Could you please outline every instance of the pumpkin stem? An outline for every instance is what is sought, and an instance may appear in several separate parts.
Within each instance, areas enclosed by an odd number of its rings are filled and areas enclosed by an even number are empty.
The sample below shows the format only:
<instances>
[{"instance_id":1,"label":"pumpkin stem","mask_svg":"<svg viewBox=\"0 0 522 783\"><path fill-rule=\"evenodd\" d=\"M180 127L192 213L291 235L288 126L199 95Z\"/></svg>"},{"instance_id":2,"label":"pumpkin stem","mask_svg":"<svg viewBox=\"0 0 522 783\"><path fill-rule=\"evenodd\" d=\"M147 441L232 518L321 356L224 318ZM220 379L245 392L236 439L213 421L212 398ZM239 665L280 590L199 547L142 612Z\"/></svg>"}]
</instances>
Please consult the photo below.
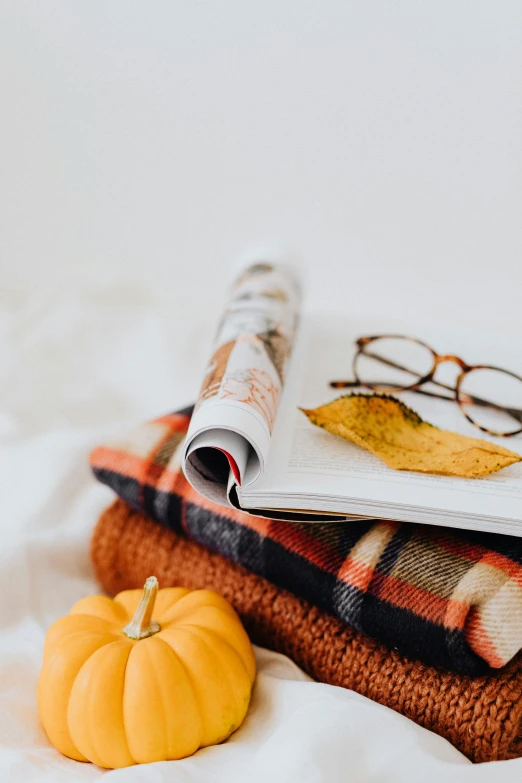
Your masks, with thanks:
<instances>
[{"instance_id":1,"label":"pumpkin stem","mask_svg":"<svg viewBox=\"0 0 522 783\"><path fill-rule=\"evenodd\" d=\"M158 590L158 579L154 576L150 576L145 582L143 593L141 600L130 623L123 629L123 633L131 639L138 640L149 637L161 630L160 626L156 621L152 619L152 615Z\"/></svg>"}]
</instances>

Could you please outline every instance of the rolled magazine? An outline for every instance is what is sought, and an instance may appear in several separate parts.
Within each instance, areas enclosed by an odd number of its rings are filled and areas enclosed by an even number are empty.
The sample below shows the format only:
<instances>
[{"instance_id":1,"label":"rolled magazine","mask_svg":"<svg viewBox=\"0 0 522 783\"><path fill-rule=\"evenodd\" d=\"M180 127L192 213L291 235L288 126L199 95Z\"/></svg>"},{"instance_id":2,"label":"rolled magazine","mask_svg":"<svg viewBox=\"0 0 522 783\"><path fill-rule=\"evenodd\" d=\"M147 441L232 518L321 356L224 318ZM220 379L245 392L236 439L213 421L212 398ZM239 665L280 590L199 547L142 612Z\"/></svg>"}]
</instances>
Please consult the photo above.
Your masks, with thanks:
<instances>
[{"instance_id":1,"label":"rolled magazine","mask_svg":"<svg viewBox=\"0 0 522 783\"><path fill-rule=\"evenodd\" d=\"M185 443L183 471L194 488L212 501L225 505L238 505L237 488L250 486L259 478L266 466L275 422L285 382L286 373L297 335L301 300L301 284L296 270L284 264L255 263L244 270L234 283L214 340L212 354L204 373L204 378Z\"/></svg>"}]
</instances>

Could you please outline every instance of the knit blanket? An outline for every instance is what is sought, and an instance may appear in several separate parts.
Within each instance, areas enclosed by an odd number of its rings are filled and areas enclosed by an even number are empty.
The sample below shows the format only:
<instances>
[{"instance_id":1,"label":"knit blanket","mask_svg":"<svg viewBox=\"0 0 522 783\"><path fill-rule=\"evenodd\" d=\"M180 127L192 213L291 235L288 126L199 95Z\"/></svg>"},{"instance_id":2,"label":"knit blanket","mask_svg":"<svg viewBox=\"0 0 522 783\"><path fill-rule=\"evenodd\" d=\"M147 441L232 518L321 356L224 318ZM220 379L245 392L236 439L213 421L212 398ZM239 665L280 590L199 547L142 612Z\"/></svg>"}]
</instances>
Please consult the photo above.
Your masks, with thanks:
<instances>
[{"instance_id":1,"label":"knit blanket","mask_svg":"<svg viewBox=\"0 0 522 783\"><path fill-rule=\"evenodd\" d=\"M155 574L162 586L182 586L191 589L213 589L225 597L235 608L253 642L288 656L313 678L321 682L350 689L396 711L446 739L475 763L522 757L522 655L517 655L505 668L477 677L469 677L415 661L357 631L306 601L177 533L156 523L117 499L100 517L93 533L91 548L92 562L98 581L110 596L127 589L140 588L149 575ZM372 738L378 749L379 737ZM423 771L417 777L423 780Z\"/></svg>"},{"instance_id":2,"label":"knit blanket","mask_svg":"<svg viewBox=\"0 0 522 783\"><path fill-rule=\"evenodd\" d=\"M332 614L354 628L424 663L476 676L505 665L522 647L522 538L381 520L332 523L299 523L267 519L217 505L201 496L189 485L180 468L181 450L191 414L191 408L150 421L116 442L93 449L90 463L97 479L111 487L128 504L160 524L182 534Z\"/></svg>"}]
</instances>

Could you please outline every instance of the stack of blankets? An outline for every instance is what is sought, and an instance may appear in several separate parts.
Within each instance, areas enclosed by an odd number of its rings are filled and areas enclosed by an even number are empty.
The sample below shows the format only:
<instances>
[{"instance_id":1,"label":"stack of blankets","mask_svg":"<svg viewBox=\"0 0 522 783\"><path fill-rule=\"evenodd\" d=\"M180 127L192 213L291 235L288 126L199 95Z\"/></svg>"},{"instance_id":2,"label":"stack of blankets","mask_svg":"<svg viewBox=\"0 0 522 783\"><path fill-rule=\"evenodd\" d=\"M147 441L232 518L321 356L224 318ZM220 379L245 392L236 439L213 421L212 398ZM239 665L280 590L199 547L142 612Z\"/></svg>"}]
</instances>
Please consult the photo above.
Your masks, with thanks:
<instances>
[{"instance_id":1,"label":"stack of blankets","mask_svg":"<svg viewBox=\"0 0 522 783\"><path fill-rule=\"evenodd\" d=\"M160 444L137 444L132 438L117 447L101 446L91 453L91 464L97 478L120 496L102 515L94 531L91 553L98 580L109 594L142 586L147 576L156 575L161 585L214 589L228 599L240 615L253 641L289 656L312 677L323 682L349 688L395 710L444 737L474 762L507 759L522 755L522 538L379 520L348 523L299 523L269 520L216 505L192 490L180 469L180 448L192 414L189 409L161 417L169 432Z\"/></svg>"}]
</instances>

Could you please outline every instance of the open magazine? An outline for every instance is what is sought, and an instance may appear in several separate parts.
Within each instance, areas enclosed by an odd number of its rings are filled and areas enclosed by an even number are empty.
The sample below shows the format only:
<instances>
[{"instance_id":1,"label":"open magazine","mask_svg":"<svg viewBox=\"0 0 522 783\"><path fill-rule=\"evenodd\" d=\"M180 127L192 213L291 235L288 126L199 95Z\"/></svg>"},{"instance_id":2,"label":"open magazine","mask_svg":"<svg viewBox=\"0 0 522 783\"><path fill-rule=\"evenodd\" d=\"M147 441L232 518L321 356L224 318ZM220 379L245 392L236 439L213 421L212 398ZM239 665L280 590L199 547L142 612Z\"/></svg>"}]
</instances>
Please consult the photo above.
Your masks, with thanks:
<instances>
[{"instance_id":1,"label":"open magazine","mask_svg":"<svg viewBox=\"0 0 522 783\"><path fill-rule=\"evenodd\" d=\"M522 462L483 479L463 479L392 470L373 455L355 445L313 426L298 408L312 408L336 398L341 392L330 388L330 380L350 376L356 340L360 335L409 333L446 353L457 354L474 363L494 364L522 374L521 354L504 338L413 326L388 317L343 318L302 316L300 286L296 271L282 265L260 263L247 268L234 284L220 324L185 443L182 469L194 488L213 501L264 516L308 521L379 518L484 530L522 536ZM522 434L508 439L483 435L467 421L454 402L403 391L396 395L431 424L476 438L484 438L522 454ZM451 364L438 367L436 376L454 385L456 369Z\"/></svg>"}]
</instances>

